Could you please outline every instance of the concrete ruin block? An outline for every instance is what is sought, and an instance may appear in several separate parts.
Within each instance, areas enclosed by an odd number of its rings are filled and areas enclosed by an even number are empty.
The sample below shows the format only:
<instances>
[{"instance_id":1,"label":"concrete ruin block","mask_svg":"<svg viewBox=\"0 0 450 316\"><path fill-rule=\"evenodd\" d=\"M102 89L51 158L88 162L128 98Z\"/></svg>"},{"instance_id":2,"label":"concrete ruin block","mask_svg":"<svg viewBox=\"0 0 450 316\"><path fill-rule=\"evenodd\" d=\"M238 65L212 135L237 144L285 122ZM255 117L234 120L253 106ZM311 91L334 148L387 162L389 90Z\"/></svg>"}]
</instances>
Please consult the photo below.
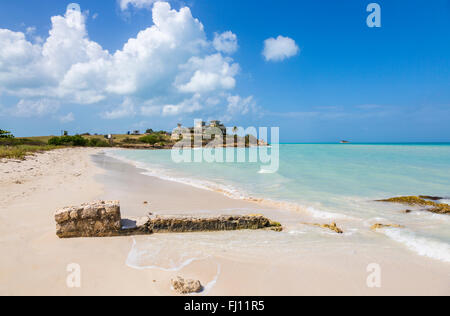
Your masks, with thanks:
<instances>
[{"instance_id":1,"label":"concrete ruin block","mask_svg":"<svg viewBox=\"0 0 450 316\"><path fill-rule=\"evenodd\" d=\"M100 201L95 203L84 204L79 207L69 207L59 210L55 214L55 220L57 224L57 236L61 238L90 237L104 237L119 236L121 231L121 220L120 205L119 201Z\"/></svg>"},{"instance_id":2,"label":"concrete ruin block","mask_svg":"<svg viewBox=\"0 0 450 316\"><path fill-rule=\"evenodd\" d=\"M246 216L230 216L208 217L200 217L202 218L191 217L158 216L154 218L150 218L147 223L147 231L154 233L176 233L197 232L218 231L249 230L267 229L280 230L282 229L280 224L269 220L263 216L257 215L248 215Z\"/></svg>"},{"instance_id":3,"label":"concrete ruin block","mask_svg":"<svg viewBox=\"0 0 450 316\"><path fill-rule=\"evenodd\" d=\"M92 237L107 237L141 235L146 235L156 233L176 233L199 232L226 231L250 229L248 230L267 229L277 231L281 231L282 227L280 223L274 222L261 215L228 216L210 217L190 217L168 216L153 216L133 219L133 218L121 220L120 201L101 201L93 203L85 204L78 207L67 207L60 210L55 213L55 218L57 225L57 236L61 238Z\"/></svg>"}]
</instances>

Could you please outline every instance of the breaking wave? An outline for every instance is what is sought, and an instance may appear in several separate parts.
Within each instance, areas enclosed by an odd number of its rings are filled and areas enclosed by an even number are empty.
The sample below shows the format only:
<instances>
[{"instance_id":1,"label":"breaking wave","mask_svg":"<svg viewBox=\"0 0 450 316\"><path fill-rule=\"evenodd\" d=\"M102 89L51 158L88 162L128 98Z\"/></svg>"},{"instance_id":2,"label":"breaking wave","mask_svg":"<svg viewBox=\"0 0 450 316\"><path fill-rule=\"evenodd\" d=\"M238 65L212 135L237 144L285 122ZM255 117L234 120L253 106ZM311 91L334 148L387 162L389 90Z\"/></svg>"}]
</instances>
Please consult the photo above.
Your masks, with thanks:
<instances>
[{"instance_id":1,"label":"breaking wave","mask_svg":"<svg viewBox=\"0 0 450 316\"><path fill-rule=\"evenodd\" d=\"M430 238L418 236L414 233L403 229L390 228L387 228L379 230L393 240L404 245L409 249L420 255L435 259L448 263L450 263L450 245L446 243L434 240Z\"/></svg>"}]
</instances>

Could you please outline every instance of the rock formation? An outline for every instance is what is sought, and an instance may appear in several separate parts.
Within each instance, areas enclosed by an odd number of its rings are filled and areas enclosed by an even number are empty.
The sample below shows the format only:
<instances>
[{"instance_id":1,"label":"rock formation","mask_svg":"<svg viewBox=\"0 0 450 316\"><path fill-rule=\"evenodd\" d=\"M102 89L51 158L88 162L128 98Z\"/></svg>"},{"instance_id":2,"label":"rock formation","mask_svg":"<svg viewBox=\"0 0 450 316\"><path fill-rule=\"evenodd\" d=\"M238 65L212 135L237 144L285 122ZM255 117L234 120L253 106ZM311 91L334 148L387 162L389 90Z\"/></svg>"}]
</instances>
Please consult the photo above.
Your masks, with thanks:
<instances>
[{"instance_id":1,"label":"rock formation","mask_svg":"<svg viewBox=\"0 0 450 316\"><path fill-rule=\"evenodd\" d=\"M318 227L331 230L339 234L343 234L343 230L338 227L337 228L337 224L333 222L331 225L327 224L323 224L307 223L302 223L305 225L315 226Z\"/></svg>"},{"instance_id":2,"label":"rock formation","mask_svg":"<svg viewBox=\"0 0 450 316\"><path fill-rule=\"evenodd\" d=\"M377 229L388 228L404 228L404 226L393 224L383 224L377 223L371 226L371 230L376 231Z\"/></svg>"},{"instance_id":3,"label":"rock formation","mask_svg":"<svg viewBox=\"0 0 450 316\"><path fill-rule=\"evenodd\" d=\"M404 197L396 197L384 200L379 200L378 202L398 203L413 206L420 206L424 207L424 210L434 213L439 214L450 214L450 205L442 203L437 203L433 201L437 200L441 200L437 197L423 196L406 196Z\"/></svg>"},{"instance_id":4,"label":"rock formation","mask_svg":"<svg viewBox=\"0 0 450 316\"><path fill-rule=\"evenodd\" d=\"M180 294L184 294L199 293L203 291L203 286L202 286L200 281L196 280L186 280L180 277L175 278L177 279L172 279L171 282L173 290Z\"/></svg>"},{"instance_id":5,"label":"rock formation","mask_svg":"<svg viewBox=\"0 0 450 316\"><path fill-rule=\"evenodd\" d=\"M118 201L102 201L89 204L84 204L79 207L70 207L60 210L55 213L55 218L57 225L57 236L61 238L90 237L105 237L139 235L144 235L156 233L176 233L218 231L270 229L276 231L282 231L282 227L280 223L272 221L261 215L233 216L205 217L148 216L150 217L134 219L121 219L120 204Z\"/></svg>"}]
</instances>

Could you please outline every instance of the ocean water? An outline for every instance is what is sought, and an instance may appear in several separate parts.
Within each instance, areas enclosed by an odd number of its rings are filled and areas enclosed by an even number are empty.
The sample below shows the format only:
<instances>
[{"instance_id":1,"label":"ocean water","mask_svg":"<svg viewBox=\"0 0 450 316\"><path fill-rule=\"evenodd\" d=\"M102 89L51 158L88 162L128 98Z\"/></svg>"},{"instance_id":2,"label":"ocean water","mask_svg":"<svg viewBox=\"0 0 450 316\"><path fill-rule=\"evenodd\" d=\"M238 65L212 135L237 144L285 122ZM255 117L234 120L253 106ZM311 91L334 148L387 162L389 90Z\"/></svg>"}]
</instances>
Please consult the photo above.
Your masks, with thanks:
<instances>
[{"instance_id":1,"label":"ocean water","mask_svg":"<svg viewBox=\"0 0 450 316\"><path fill-rule=\"evenodd\" d=\"M448 215L438 215L401 205L376 202L376 200L405 195L430 195L443 197L442 203L450 201L450 144L281 144L279 150L279 170L275 173L264 172L264 164L247 162L243 163L175 163L171 158L171 150L150 151L130 150L112 150L107 153L112 156L130 162L145 170L145 174L183 183L207 190L215 190L232 198L255 200L262 204L271 206L277 209L310 218L310 222L329 223L334 220L348 227L348 236L357 233L352 238L366 239L373 223L401 224L405 229L384 229L379 231L385 239L415 254L450 263L450 219ZM305 239L310 227L290 225L285 238ZM405 209L412 209L413 213L405 214ZM248 153L258 149L245 149ZM232 152L236 149L225 149ZM310 243L316 240L307 239Z\"/></svg>"}]
</instances>

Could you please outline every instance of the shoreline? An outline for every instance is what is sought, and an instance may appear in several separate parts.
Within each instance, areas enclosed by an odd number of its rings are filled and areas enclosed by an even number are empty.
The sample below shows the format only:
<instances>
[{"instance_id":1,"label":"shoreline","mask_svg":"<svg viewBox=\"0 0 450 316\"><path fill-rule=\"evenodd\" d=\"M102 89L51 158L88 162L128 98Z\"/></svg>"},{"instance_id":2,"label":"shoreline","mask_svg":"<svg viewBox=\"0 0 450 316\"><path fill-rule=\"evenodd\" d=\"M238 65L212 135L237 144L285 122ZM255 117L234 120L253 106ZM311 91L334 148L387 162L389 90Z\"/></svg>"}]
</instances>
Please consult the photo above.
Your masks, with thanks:
<instances>
[{"instance_id":1,"label":"shoreline","mask_svg":"<svg viewBox=\"0 0 450 316\"><path fill-rule=\"evenodd\" d=\"M0 216L3 224L0 230L0 251L11 254L0 259L0 294L63 295L175 295L170 289L170 279L178 275L201 280L203 285L209 285L203 295L416 295L446 295L450 294L448 265L386 245L380 249L376 242L360 245L354 249L349 249L340 237L324 235L320 245L310 241L304 244L305 250L295 248L294 256L284 242L292 236L288 233L262 232L201 233L93 239L60 240L56 237L53 212L60 207L113 197L121 200L123 216L141 216L150 211L160 214L189 215L230 212L259 212L285 224L298 220L297 215L245 201L233 200L218 193L167 181L141 174L142 170L113 159L105 158L100 149L64 149L37 155L23 162L8 162L0 165L2 191L0 197ZM382 288L367 288L367 264L378 262L384 270ZM77 262L82 268L82 286L78 289L67 288L65 280L67 276L66 265ZM134 258L133 254L142 250L161 254L157 262ZM200 258L191 262L178 271L163 271L160 266L187 262L199 253ZM145 268L155 262L160 268Z\"/></svg>"}]
</instances>

